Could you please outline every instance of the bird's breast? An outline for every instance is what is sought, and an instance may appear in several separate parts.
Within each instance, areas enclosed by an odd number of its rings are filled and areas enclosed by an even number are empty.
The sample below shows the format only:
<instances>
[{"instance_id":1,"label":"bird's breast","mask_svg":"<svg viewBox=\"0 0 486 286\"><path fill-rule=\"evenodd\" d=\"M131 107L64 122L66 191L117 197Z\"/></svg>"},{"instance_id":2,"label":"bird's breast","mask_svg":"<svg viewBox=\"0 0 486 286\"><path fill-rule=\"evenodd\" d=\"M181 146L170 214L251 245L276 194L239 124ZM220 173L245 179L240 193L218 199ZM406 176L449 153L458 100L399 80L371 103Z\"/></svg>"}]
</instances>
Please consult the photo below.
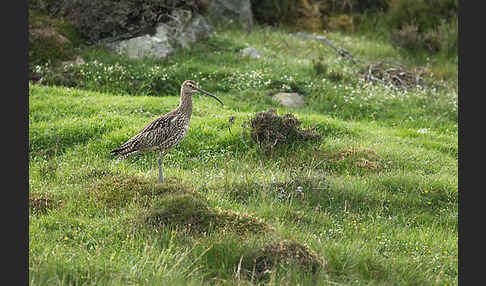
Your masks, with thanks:
<instances>
[{"instance_id":1,"label":"bird's breast","mask_svg":"<svg viewBox=\"0 0 486 286\"><path fill-rule=\"evenodd\" d=\"M174 124L176 126L174 129L175 132L174 137L174 144L178 144L183 140L186 135L189 128L189 119L183 117L177 116L179 117L176 117Z\"/></svg>"}]
</instances>

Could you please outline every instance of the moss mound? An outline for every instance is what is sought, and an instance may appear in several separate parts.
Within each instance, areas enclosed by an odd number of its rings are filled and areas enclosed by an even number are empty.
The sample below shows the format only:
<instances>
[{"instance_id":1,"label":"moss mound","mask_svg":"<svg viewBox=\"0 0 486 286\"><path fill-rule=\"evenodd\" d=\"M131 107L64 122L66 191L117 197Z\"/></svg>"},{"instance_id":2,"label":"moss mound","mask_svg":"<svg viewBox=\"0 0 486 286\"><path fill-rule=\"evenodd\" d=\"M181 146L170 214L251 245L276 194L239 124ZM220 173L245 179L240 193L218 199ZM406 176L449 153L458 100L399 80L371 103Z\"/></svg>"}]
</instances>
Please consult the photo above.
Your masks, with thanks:
<instances>
[{"instance_id":1,"label":"moss mound","mask_svg":"<svg viewBox=\"0 0 486 286\"><path fill-rule=\"evenodd\" d=\"M327 168L334 171L344 170L362 172L380 172L389 167L390 163L380 156L373 150L355 147L348 147L340 150L331 152L325 155L325 159L328 161Z\"/></svg>"},{"instance_id":2,"label":"moss mound","mask_svg":"<svg viewBox=\"0 0 486 286\"><path fill-rule=\"evenodd\" d=\"M195 191L190 187L183 184L172 178L167 178L163 184L154 184L153 180L149 180L135 176L127 175L119 175L107 173L101 176L101 178L96 181L89 190L89 198L97 203L101 203L107 207L122 207L134 200L146 205L155 197L161 196L169 193L173 194L188 193L195 195Z\"/></svg>"},{"instance_id":3,"label":"moss mound","mask_svg":"<svg viewBox=\"0 0 486 286\"><path fill-rule=\"evenodd\" d=\"M281 240L283 241L267 245L255 251L252 256L247 259L244 266L244 270L248 276L258 280L260 280L268 278L269 274L279 266L287 266L294 265L309 273L315 274L326 267L326 262L310 249L306 246L290 240Z\"/></svg>"},{"instance_id":4,"label":"moss mound","mask_svg":"<svg viewBox=\"0 0 486 286\"><path fill-rule=\"evenodd\" d=\"M272 109L266 111L258 112L248 121L243 126L249 126L251 130L250 136L252 140L260 144L266 151L270 151L275 147L279 145L286 144L294 142L311 140L320 138L321 135L311 129L302 129L298 127L301 123L293 114L285 114L280 116Z\"/></svg>"},{"instance_id":5,"label":"moss mound","mask_svg":"<svg viewBox=\"0 0 486 286\"><path fill-rule=\"evenodd\" d=\"M218 230L234 232L241 235L248 233L263 233L273 229L262 220L246 214L242 214L235 212L212 208L207 205L205 201L190 194L172 194L166 196L155 202L150 212L144 219L146 224L157 227L174 227L179 230L193 232L203 234Z\"/></svg>"},{"instance_id":6,"label":"moss mound","mask_svg":"<svg viewBox=\"0 0 486 286\"><path fill-rule=\"evenodd\" d=\"M202 234L206 234L213 231L229 231L241 235L249 233L264 233L274 229L262 220L250 215L216 208L212 208L207 205L205 198L190 187L180 183L176 179L168 178L161 184L154 184L152 180L128 175L121 176L108 173L103 173L100 178L95 181L85 194L86 200L106 208L118 208L126 206L129 202L135 202L142 205L145 210L138 222L144 225L157 228L162 227L173 227L179 230Z\"/></svg>"},{"instance_id":7,"label":"moss mound","mask_svg":"<svg viewBox=\"0 0 486 286\"><path fill-rule=\"evenodd\" d=\"M213 210L216 215L216 223L217 227L231 231L236 233L240 235L244 235L247 233L256 233L261 234L269 232L275 230L271 226L266 224L262 219L252 216L248 214L244 214L237 212L229 210L222 210L218 208Z\"/></svg>"}]
</instances>

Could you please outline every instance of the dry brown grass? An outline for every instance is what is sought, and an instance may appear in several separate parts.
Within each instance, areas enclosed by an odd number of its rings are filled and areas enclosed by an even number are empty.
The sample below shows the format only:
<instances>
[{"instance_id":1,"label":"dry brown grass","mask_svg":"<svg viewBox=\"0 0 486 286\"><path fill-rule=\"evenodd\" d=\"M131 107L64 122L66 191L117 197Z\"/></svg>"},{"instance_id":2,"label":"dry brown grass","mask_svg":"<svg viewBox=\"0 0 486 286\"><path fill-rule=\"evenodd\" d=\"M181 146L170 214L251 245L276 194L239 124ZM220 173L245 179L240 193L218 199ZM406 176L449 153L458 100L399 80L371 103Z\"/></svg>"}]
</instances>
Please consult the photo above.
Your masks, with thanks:
<instances>
[{"instance_id":1,"label":"dry brown grass","mask_svg":"<svg viewBox=\"0 0 486 286\"><path fill-rule=\"evenodd\" d=\"M388 63L381 61L369 64L365 67L365 71L360 74L367 81L375 81L386 84L391 85L398 88L406 88L415 87L418 85L422 85L424 81L424 68L418 68L410 69L398 64L394 64Z\"/></svg>"}]
</instances>

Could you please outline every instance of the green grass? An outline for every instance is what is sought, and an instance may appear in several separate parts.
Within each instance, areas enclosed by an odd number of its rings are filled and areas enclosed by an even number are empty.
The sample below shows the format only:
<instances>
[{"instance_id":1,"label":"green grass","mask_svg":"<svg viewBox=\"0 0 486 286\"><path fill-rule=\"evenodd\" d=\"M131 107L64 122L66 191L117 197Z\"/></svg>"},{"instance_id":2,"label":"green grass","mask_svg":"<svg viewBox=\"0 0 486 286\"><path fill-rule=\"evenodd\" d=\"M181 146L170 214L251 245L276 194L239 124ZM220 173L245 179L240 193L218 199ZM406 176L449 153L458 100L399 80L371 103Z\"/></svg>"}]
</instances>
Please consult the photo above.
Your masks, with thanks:
<instances>
[{"instance_id":1,"label":"green grass","mask_svg":"<svg viewBox=\"0 0 486 286\"><path fill-rule=\"evenodd\" d=\"M29 84L29 187L30 197L29 244L29 277L31 285L251 285L456 285L458 281L457 219L458 215L458 158L457 61L445 58L419 59L394 48L388 43L364 37L332 33L327 36L362 60L370 62L385 58L411 66L416 65L443 72L429 76L424 86L406 90L397 90L383 85L363 83L356 75L354 66L338 58L333 51L317 42L302 40L280 30L258 28L249 34L234 30L219 30L208 40L163 61L148 60L138 63L93 48L80 51L87 62L84 72L96 72L105 77L98 81L91 77L80 77L73 88ZM108 153L139 131L151 120L177 106L179 84L189 77L224 101L224 106L203 95L195 96L193 116L188 134L179 146L168 151L164 158L165 184L157 184L157 154L144 154L116 163ZM295 143L277 148L269 154L250 140L249 130L242 125L257 112L273 108L280 114L292 112L305 129L314 126L323 135L318 141ZM275 104L268 95L278 91L298 91L305 95L305 106L298 109L283 108ZM248 44L264 52L264 59L240 59L237 51ZM314 70L312 59L319 59L341 77L328 77ZM325 264L301 263L296 252L310 259L318 256ZM256 275L255 267L263 265L262 261L273 267L262 275ZM116 65L126 73L119 78L107 68ZM158 85L135 92L137 78L143 86ZM236 116L230 134L226 126L230 116ZM292 247L274 247L283 241L291 241ZM308 265L318 265L314 273Z\"/></svg>"}]
</instances>

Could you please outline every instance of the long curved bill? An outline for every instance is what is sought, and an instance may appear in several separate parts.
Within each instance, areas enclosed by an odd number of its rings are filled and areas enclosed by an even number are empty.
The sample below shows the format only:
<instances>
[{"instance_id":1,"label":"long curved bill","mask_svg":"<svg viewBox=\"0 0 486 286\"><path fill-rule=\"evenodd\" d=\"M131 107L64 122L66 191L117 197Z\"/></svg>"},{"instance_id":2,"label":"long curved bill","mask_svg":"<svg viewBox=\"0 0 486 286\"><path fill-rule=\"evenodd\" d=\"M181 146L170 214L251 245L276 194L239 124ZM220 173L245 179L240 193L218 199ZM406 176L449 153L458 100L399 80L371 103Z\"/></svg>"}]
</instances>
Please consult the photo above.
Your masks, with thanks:
<instances>
[{"instance_id":1,"label":"long curved bill","mask_svg":"<svg viewBox=\"0 0 486 286\"><path fill-rule=\"evenodd\" d=\"M196 87L195 89L200 92L205 94L215 99L220 103L223 105L225 104L218 98L214 95L210 93Z\"/></svg>"}]
</instances>

